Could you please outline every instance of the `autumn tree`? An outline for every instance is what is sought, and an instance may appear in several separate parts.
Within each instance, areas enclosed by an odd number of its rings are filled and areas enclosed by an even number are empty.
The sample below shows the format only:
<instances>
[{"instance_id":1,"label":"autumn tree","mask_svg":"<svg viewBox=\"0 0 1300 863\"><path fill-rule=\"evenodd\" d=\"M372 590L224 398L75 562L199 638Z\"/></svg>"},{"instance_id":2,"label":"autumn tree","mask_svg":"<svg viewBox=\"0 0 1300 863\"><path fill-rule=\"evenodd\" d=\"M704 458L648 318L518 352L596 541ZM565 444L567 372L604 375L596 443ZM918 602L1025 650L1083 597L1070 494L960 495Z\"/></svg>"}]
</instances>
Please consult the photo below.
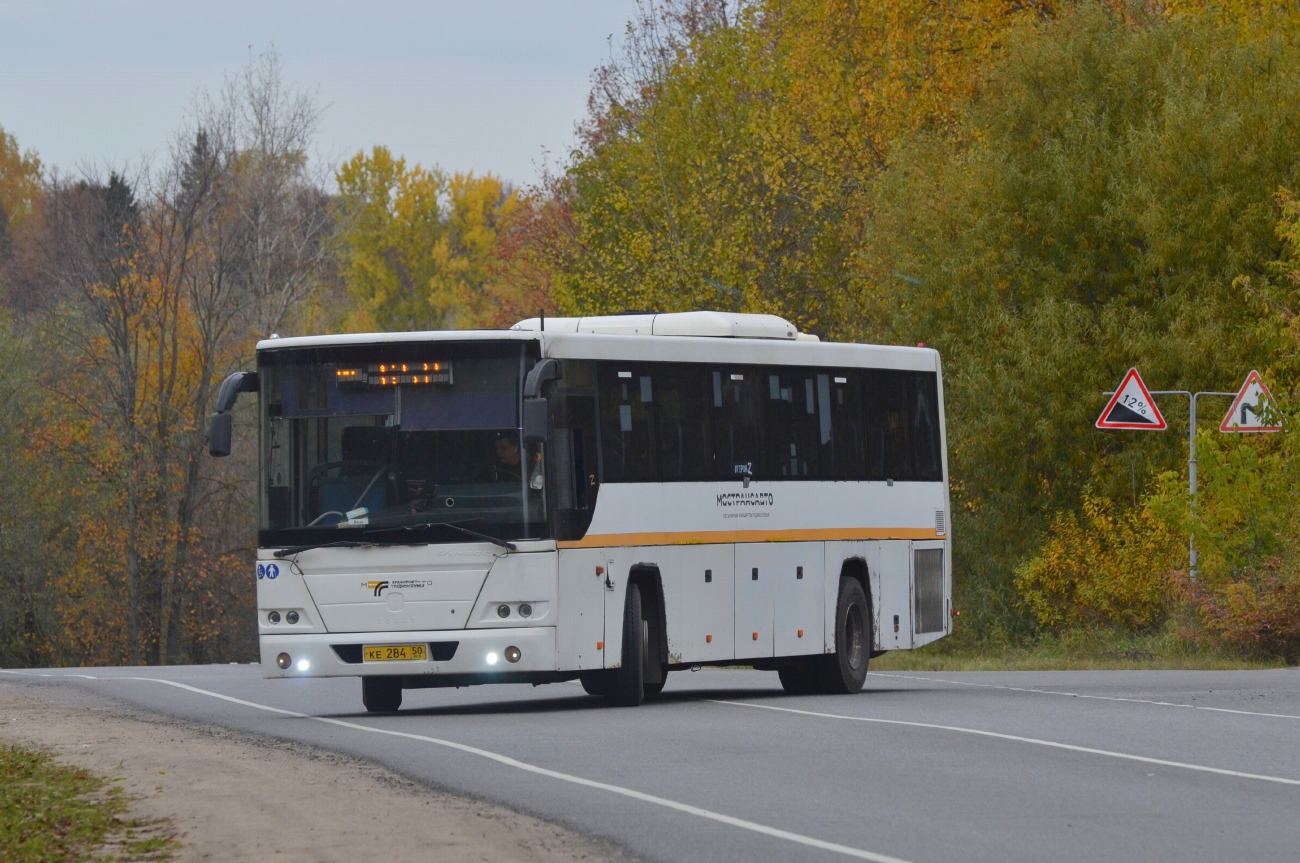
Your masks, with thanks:
<instances>
[{"instance_id":1,"label":"autumn tree","mask_svg":"<svg viewBox=\"0 0 1300 863\"><path fill-rule=\"evenodd\" d=\"M33 434L38 446L86 465L101 490L93 516L76 525L74 565L62 576L62 606L68 613L68 645L80 661L177 662L232 649L232 632L248 633L252 582L243 576L253 525L248 521L251 461L216 464L205 457L206 420L217 385L225 374L250 362L252 341L293 323L294 310L317 289L327 252L328 207L317 178L308 173L306 155L317 114L311 97L282 90L276 57L266 54L229 81L218 99L198 101L192 123L180 134L165 166L128 180L122 176L58 183L48 192L42 276L69 296L44 333L51 350L65 358L54 375L41 375L51 419Z\"/></svg>"},{"instance_id":2,"label":"autumn tree","mask_svg":"<svg viewBox=\"0 0 1300 863\"><path fill-rule=\"evenodd\" d=\"M338 170L338 241L352 306L344 318L344 325L353 330L402 330L443 329L474 326L491 313L486 299L494 283L492 268L499 230L517 205L517 194L492 175L447 174L440 169L411 166L384 147L374 147L370 154L358 153Z\"/></svg>"}]
</instances>

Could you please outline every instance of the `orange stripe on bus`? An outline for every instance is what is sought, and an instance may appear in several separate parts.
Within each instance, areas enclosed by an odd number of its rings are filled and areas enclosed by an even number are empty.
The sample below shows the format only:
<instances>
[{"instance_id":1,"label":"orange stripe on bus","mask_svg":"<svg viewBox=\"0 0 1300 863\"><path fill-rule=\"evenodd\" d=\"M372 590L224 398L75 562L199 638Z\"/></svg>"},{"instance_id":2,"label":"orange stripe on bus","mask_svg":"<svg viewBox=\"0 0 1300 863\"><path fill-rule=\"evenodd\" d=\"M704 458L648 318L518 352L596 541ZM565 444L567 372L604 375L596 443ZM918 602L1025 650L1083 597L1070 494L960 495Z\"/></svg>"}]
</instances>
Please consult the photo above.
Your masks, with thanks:
<instances>
[{"instance_id":1,"label":"orange stripe on bus","mask_svg":"<svg viewBox=\"0 0 1300 863\"><path fill-rule=\"evenodd\" d=\"M811 529L708 531L653 532L589 535L580 540L557 542L557 548L596 548L618 546L703 544L804 541L817 540L836 541L883 539L946 539L932 529L918 528L816 528Z\"/></svg>"}]
</instances>

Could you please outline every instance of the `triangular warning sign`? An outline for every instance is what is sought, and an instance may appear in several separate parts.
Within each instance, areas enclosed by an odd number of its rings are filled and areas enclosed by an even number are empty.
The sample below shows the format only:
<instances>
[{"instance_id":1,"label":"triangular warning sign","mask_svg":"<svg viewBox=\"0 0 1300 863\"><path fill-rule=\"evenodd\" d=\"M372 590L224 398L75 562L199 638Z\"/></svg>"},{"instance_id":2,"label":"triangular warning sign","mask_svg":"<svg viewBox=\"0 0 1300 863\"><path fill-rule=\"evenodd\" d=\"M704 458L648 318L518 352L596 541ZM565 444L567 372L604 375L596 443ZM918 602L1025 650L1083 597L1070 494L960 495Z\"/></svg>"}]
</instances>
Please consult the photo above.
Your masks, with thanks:
<instances>
[{"instance_id":1,"label":"triangular warning sign","mask_svg":"<svg viewBox=\"0 0 1300 863\"><path fill-rule=\"evenodd\" d=\"M1137 371L1134 367L1127 374L1096 422L1096 427L1103 429L1151 430L1163 430L1167 428L1167 424Z\"/></svg>"},{"instance_id":2,"label":"triangular warning sign","mask_svg":"<svg viewBox=\"0 0 1300 863\"><path fill-rule=\"evenodd\" d=\"M1270 413L1265 410L1265 405L1272 403L1272 397L1257 371L1252 370L1238 393L1220 426L1220 431L1230 433L1263 432L1275 432L1281 430L1281 425L1273 423L1274 417L1260 415Z\"/></svg>"}]
</instances>

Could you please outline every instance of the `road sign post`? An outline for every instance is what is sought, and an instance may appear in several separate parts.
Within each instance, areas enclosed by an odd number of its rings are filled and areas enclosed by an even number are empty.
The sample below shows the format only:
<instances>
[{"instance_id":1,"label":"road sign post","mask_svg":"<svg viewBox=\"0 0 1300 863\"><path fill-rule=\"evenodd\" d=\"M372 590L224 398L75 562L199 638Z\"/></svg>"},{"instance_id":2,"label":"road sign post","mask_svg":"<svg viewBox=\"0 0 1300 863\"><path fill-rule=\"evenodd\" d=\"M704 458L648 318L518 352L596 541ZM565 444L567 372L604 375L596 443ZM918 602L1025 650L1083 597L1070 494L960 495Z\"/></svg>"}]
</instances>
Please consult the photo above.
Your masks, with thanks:
<instances>
[{"instance_id":1,"label":"road sign post","mask_svg":"<svg viewBox=\"0 0 1300 863\"><path fill-rule=\"evenodd\" d=\"M1152 397L1160 395L1178 395L1189 397L1189 494L1191 510L1195 514L1197 487L1197 466L1195 438L1197 425L1197 400L1203 396L1240 396L1239 393L1211 391L1175 391L1147 390L1135 368L1130 370L1116 391L1103 393L1111 398L1097 422L1097 428L1163 431L1167 426ZM1152 408L1151 418L1137 421L1126 415L1116 417L1117 407L1123 407L1127 393L1128 398L1140 398L1145 395ZM1197 568L1198 556L1193 535L1189 535L1189 577L1194 583L1197 579ZM1135 405L1139 411L1142 406ZM1140 387L1140 394L1135 392Z\"/></svg>"}]
</instances>

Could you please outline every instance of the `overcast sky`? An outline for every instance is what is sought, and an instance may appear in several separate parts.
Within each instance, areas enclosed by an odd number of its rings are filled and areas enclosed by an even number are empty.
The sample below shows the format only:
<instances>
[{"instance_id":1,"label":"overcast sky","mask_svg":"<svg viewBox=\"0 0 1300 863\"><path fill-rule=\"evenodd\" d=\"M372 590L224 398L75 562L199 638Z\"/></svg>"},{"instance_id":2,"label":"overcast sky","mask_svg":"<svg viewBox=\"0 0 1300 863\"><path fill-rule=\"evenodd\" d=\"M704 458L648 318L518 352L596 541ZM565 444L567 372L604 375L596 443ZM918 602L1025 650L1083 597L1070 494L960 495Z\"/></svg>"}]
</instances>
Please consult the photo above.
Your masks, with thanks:
<instances>
[{"instance_id":1,"label":"overcast sky","mask_svg":"<svg viewBox=\"0 0 1300 863\"><path fill-rule=\"evenodd\" d=\"M204 4L143 0L28 2L0 0L0 125L48 164L66 172L123 165L166 152L166 145L199 88L217 92L223 77L273 45L289 83L318 92L323 111L318 139L319 154L335 160L380 143L413 161L460 171L492 172L518 185L534 180L545 149L562 162L572 141L573 125L584 116L591 71L609 56L611 35L617 43L635 10L635 0L499 0L479 3L449 0L340 2L336 0L230 0Z\"/></svg>"}]
</instances>

